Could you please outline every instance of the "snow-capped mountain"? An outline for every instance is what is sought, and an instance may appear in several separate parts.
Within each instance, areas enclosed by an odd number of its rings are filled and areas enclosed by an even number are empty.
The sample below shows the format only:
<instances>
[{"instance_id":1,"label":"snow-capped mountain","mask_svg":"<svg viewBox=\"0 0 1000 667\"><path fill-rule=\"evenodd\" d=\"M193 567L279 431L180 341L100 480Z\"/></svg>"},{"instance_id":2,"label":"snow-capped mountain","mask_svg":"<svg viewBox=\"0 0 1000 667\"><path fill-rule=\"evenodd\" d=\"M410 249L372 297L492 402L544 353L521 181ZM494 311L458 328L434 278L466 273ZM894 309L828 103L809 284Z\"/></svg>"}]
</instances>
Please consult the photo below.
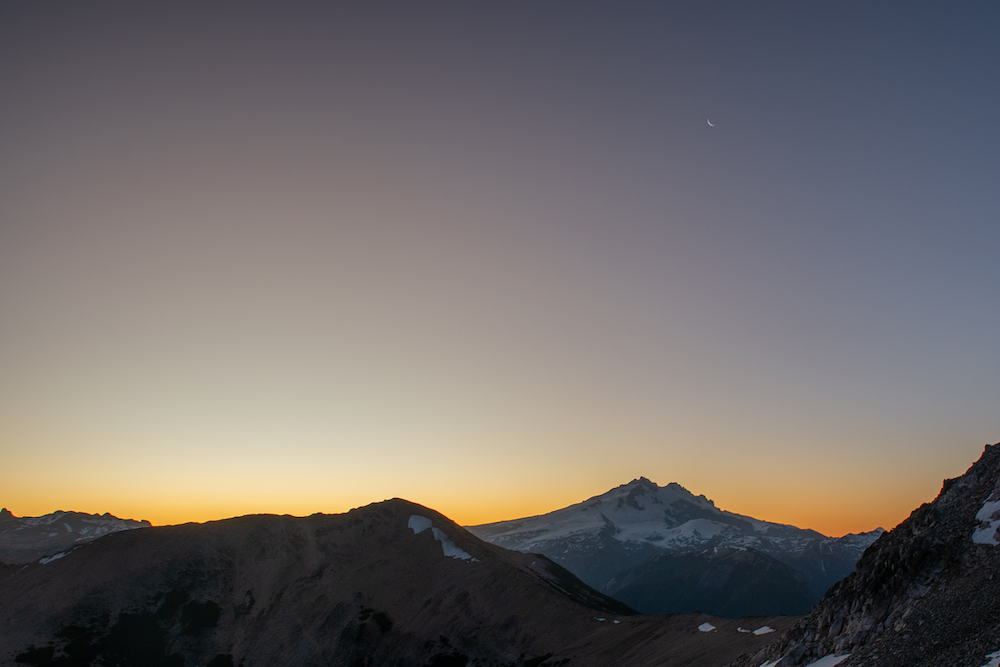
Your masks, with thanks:
<instances>
[{"instance_id":1,"label":"snow-capped mountain","mask_svg":"<svg viewBox=\"0 0 1000 667\"><path fill-rule=\"evenodd\" d=\"M582 502L544 515L470 527L470 531L487 541L513 550L544 554L564 566L591 586L610 593L611 579L628 580L634 585L642 585L628 571L653 557L666 553L706 552L721 547L752 550L786 565L794 571L815 602L834 583L848 574L866 548L882 533L882 529L863 534L831 539L815 531L760 520L719 509L703 495L696 496L675 482L662 487L642 477ZM719 613L709 606L701 611Z\"/></svg>"},{"instance_id":2,"label":"snow-capped mountain","mask_svg":"<svg viewBox=\"0 0 1000 667\"><path fill-rule=\"evenodd\" d=\"M102 515L60 511L37 517L17 517L5 508L0 510L0 562L11 564L32 562L45 557L52 557L76 546L107 534L127 530L150 527L150 522L119 518L107 513Z\"/></svg>"}]
</instances>

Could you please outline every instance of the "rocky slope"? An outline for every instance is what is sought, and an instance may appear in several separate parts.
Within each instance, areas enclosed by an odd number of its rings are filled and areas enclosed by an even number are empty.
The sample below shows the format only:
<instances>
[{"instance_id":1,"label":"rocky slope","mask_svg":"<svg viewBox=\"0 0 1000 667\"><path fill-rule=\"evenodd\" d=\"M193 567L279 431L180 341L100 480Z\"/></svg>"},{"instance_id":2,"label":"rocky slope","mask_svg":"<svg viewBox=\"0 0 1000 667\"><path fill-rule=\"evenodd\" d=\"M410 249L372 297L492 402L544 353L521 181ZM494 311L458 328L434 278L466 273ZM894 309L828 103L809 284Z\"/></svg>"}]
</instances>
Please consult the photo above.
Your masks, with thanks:
<instances>
[{"instance_id":1,"label":"rocky slope","mask_svg":"<svg viewBox=\"0 0 1000 667\"><path fill-rule=\"evenodd\" d=\"M769 635L747 631L767 625L780 631L792 625L788 618L765 618L739 623L697 615L662 617L639 616L625 606L594 591L546 557L508 551L482 541L433 510L398 499L339 514L306 517L252 516L214 522L119 532L80 546L61 559L0 568L0 664L42 667L138 667L318 665L464 667L468 665L616 665L715 666L764 645Z\"/></svg>"},{"instance_id":2,"label":"rocky slope","mask_svg":"<svg viewBox=\"0 0 1000 667\"><path fill-rule=\"evenodd\" d=\"M779 640L762 651L735 662L733 667L790 667L809 664L827 656L846 656L840 667L976 667L1000 664L1000 552L997 531L1000 521L1000 444L987 446L981 458L961 478L946 480L936 500L915 510L910 517L868 549L859 562L857 571L832 588L810 615Z\"/></svg>"},{"instance_id":3,"label":"rocky slope","mask_svg":"<svg viewBox=\"0 0 1000 667\"><path fill-rule=\"evenodd\" d=\"M604 589L609 595L637 609L656 614L688 613L704 609L724 617L733 618L774 614L801 615L809 613L814 599L802 580L792 568L770 557L753 550L728 547L715 547L702 552L668 552L653 557L608 582Z\"/></svg>"},{"instance_id":4,"label":"rocky slope","mask_svg":"<svg viewBox=\"0 0 1000 667\"><path fill-rule=\"evenodd\" d=\"M0 510L0 563L14 564L31 562L67 551L75 546L114 532L151 527L149 522L118 518L107 513L101 515L58 511L54 513L37 517L16 517L5 508Z\"/></svg>"},{"instance_id":5,"label":"rocky slope","mask_svg":"<svg viewBox=\"0 0 1000 667\"><path fill-rule=\"evenodd\" d=\"M790 608L785 602L765 608L766 614L788 613L789 609L808 609L830 586L851 572L862 553L883 531L832 539L810 530L763 521L719 509L705 495L696 496L676 483L661 487L643 477L580 503L540 516L469 527L473 533L490 542L516 551L544 553L594 587L611 594L625 580L635 587L651 586L670 575L668 571L658 572L657 563L666 567L672 561L663 554L682 554L690 562L705 554L700 568L706 572L713 567L709 556L715 548L749 549L765 557L757 560L762 565L772 558L789 567L795 574L776 598L787 601L797 598L803 585L808 591L807 601ZM674 589L702 611L724 615L724 609L711 595L698 597L697 585L687 590ZM687 608L666 603L648 604L632 599L640 611L654 614L665 608ZM762 600L747 598L736 603L739 608L758 608Z\"/></svg>"}]
</instances>

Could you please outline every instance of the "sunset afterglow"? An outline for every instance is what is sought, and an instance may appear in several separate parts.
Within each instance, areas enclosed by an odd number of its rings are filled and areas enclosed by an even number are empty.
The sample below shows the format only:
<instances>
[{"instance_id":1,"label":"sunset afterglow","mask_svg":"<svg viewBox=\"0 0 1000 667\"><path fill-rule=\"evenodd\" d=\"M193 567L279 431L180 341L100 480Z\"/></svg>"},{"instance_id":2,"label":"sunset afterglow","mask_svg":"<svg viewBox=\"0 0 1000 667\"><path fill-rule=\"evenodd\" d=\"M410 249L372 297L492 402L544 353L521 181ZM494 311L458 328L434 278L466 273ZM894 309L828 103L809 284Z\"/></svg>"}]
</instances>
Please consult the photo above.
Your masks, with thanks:
<instances>
[{"instance_id":1,"label":"sunset afterglow","mask_svg":"<svg viewBox=\"0 0 1000 667\"><path fill-rule=\"evenodd\" d=\"M885 8L864 3L291 3L8 3L0 9L0 146L0 504L21 517L71 509L170 524L255 513L328 514L397 496L421 503L467 525L550 512L643 476L663 485L674 481L725 510L838 535L894 526L1000 438L999 271L1000 233L997 6Z\"/></svg>"}]
</instances>

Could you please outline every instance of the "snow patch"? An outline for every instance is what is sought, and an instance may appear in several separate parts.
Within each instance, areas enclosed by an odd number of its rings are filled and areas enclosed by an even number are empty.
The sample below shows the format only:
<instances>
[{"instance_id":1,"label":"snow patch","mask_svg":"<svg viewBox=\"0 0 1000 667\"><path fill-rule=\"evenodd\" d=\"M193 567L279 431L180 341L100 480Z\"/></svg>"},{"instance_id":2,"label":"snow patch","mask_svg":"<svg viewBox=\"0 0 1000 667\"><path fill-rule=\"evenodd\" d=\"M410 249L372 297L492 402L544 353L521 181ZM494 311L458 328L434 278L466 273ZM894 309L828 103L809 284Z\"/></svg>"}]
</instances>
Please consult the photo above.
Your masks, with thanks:
<instances>
[{"instance_id":1,"label":"snow patch","mask_svg":"<svg viewBox=\"0 0 1000 667\"><path fill-rule=\"evenodd\" d=\"M746 629L742 627L738 627L737 630L740 633L751 633L752 631L748 629Z\"/></svg>"},{"instance_id":2,"label":"snow patch","mask_svg":"<svg viewBox=\"0 0 1000 667\"><path fill-rule=\"evenodd\" d=\"M715 626L707 622L705 622L698 626L698 630L702 632L710 632L716 630Z\"/></svg>"},{"instance_id":3,"label":"snow patch","mask_svg":"<svg viewBox=\"0 0 1000 667\"><path fill-rule=\"evenodd\" d=\"M473 562L479 562L468 553L456 546L444 532L433 526L432 531L436 540L441 542L444 555L457 559L470 560Z\"/></svg>"},{"instance_id":4,"label":"snow patch","mask_svg":"<svg viewBox=\"0 0 1000 667\"><path fill-rule=\"evenodd\" d=\"M985 656L989 661L985 664L981 667L1000 667L1000 650Z\"/></svg>"},{"instance_id":5,"label":"snow patch","mask_svg":"<svg viewBox=\"0 0 1000 667\"><path fill-rule=\"evenodd\" d=\"M414 531L414 534L418 534L433 526L432 521L428 518L417 515L410 515L408 522L408 527Z\"/></svg>"},{"instance_id":6,"label":"snow patch","mask_svg":"<svg viewBox=\"0 0 1000 667\"><path fill-rule=\"evenodd\" d=\"M446 557L451 557L457 559L467 560L471 562L478 562L478 560L463 550L457 547L449 537L441 530L433 526L432 522L429 518L418 515L410 515L408 522L408 527L413 530L414 534L418 534L430 528L431 529L435 539L441 543L443 552Z\"/></svg>"},{"instance_id":7,"label":"snow patch","mask_svg":"<svg viewBox=\"0 0 1000 667\"><path fill-rule=\"evenodd\" d=\"M43 565L66 556L66 555L71 552L67 551L66 552L62 552L49 557L46 557L39 560L38 563Z\"/></svg>"},{"instance_id":8,"label":"snow patch","mask_svg":"<svg viewBox=\"0 0 1000 667\"><path fill-rule=\"evenodd\" d=\"M606 618L602 617L594 617L594 620L596 620L600 622L605 622L606 620Z\"/></svg>"},{"instance_id":9,"label":"snow patch","mask_svg":"<svg viewBox=\"0 0 1000 667\"><path fill-rule=\"evenodd\" d=\"M851 654L845 654L837 656L832 653L802 667L833 667L848 658ZM775 667L781 661L781 657L779 659L766 661L759 666L761 667ZM982 667L994 667L993 662L988 665Z\"/></svg>"},{"instance_id":10,"label":"snow patch","mask_svg":"<svg viewBox=\"0 0 1000 667\"><path fill-rule=\"evenodd\" d=\"M992 500L988 499L976 515L976 519L982 523L986 523L986 527L977 527L972 536L972 542L979 544L1000 545L1000 541L998 541L996 536L997 530L1000 526L1000 519L994 518L996 516L1000 516L1000 500ZM993 498L993 493L989 498Z\"/></svg>"},{"instance_id":11,"label":"snow patch","mask_svg":"<svg viewBox=\"0 0 1000 667\"><path fill-rule=\"evenodd\" d=\"M616 624L620 624L620 621L616 619L617 620L613 620L613 623Z\"/></svg>"},{"instance_id":12,"label":"snow patch","mask_svg":"<svg viewBox=\"0 0 1000 667\"><path fill-rule=\"evenodd\" d=\"M803 667L833 667L848 658L851 654L844 654L836 657L833 653L817 660Z\"/></svg>"},{"instance_id":13,"label":"snow patch","mask_svg":"<svg viewBox=\"0 0 1000 667\"><path fill-rule=\"evenodd\" d=\"M765 625L753 631L753 634L758 636L774 632L775 630L770 627Z\"/></svg>"}]
</instances>

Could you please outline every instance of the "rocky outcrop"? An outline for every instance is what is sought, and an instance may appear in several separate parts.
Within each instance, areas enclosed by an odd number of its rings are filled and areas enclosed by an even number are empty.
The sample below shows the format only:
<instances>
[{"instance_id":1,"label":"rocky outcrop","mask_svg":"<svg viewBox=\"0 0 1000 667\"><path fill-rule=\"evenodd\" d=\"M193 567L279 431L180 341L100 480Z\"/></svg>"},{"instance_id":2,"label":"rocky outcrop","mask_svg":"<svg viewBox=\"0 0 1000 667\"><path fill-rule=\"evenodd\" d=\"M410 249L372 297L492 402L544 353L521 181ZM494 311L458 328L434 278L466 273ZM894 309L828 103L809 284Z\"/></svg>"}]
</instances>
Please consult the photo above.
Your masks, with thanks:
<instances>
[{"instance_id":1,"label":"rocky outcrop","mask_svg":"<svg viewBox=\"0 0 1000 667\"><path fill-rule=\"evenodd\" d=\"M961 477L945 481L937 499L916 509L907 520L877 540L862 556L855 572L833 587L811 613L779 640L758 653L733 663L734 667L791 667L808 664L827 655L851 655L841 663L842 667L979 667L990 661L986 656L1000 649L1000 549L996 545L995 501L1000 500L1000 444L987 446L981 458Z\"/></svg>"},{"instance_id":2,"label":"rocky outcrop","mask_svg":"<svg viewBox=\"0 0 1000 667\"><path fill-rule=\"evenodd\" d=\"M665 553L654 557L609 582L604 590L611 596L647 613L666 614L702 611L729 618L781 615L804 615L812 608L813 597L799 575L787 565L754 550L728 547L717 547L703 552Z\"/></svg>"}]
</instances>

